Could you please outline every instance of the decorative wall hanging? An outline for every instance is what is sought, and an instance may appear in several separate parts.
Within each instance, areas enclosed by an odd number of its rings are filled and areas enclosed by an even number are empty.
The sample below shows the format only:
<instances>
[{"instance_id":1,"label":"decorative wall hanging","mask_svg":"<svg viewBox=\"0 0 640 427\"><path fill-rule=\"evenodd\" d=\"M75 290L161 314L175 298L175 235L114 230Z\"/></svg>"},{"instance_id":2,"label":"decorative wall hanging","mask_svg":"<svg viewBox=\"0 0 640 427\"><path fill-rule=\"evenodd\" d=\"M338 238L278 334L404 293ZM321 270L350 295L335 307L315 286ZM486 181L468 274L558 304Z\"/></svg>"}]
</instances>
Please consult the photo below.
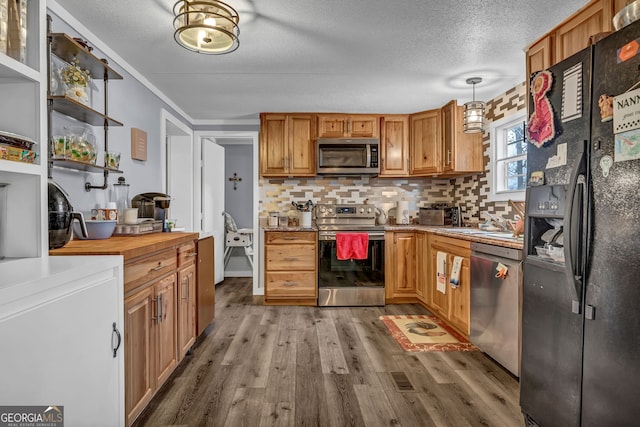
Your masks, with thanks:
<instances>
[{"instance_id":1,"label":"decorative wall hanging","mask_svg":"<svg viewBox=\"0 0 640 427\"><path fill-rule=\"evenodd\" d=\"M533 94L534 106L534 110L529 119L527 130L528 137L532 144L539 148L554 138L556 133L555 129L553 109L546 95L551 88L553 83L553 77L551 72L545 70L538 73L533 77L531 85L531 93Z\"/></svg>"},{"instance_id":2,"label":"decorative wall hanging","mask_svg":"<svg viewBox=\"0 0 640 427\"><path fill-rule=\"evenodd\" d=\"M133 128L131 130L131 158L137 160L147 160L147 133L141 129Z\"/></svg>"},{"instance_id":3,"label":"decorative wall hanging","mask_svg":"<svg viewBox=\"0 0 640 427\"><path fill-rule=\"evenodd\" d=\"M233 182L233 190L237 190L237 183L243 180L242 179L242 178L237 176L237 173L234 172L233 177L229 177L228 180L231 182Z\"/></svg>"}]
</instances>

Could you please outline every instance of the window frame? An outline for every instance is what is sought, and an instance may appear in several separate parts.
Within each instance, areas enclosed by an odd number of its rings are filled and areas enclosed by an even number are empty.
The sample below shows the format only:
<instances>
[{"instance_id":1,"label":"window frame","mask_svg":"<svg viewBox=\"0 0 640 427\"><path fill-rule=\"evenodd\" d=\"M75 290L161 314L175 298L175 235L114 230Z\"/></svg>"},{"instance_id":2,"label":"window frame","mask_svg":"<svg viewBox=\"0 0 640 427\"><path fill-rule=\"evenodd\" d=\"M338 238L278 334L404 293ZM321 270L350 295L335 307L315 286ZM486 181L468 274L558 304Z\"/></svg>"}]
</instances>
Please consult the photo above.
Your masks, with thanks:
<instances>
[{"instance_id":1,"label":"window frame","mask_svg":"<svg viewBox=\"0 0 640 427\"><path fill-rule=\"evenodd\" d=\"M490 187L489 196L489 201L509 201L507 200L521 201L525 201L526 186L523 190L501 191L496 191L498 178L497 169L497 162L508 157L502 157L498 158L498 148L504 146L506 139L503 135L505 130L512 127L517 124L526 122L526 111L519 111L515 113L495 121L490 124L490 138L488 182ZM523 158L526 160L526 153ZM517 158L518 156L509 158Z\"/></svg>"}]
</instances>

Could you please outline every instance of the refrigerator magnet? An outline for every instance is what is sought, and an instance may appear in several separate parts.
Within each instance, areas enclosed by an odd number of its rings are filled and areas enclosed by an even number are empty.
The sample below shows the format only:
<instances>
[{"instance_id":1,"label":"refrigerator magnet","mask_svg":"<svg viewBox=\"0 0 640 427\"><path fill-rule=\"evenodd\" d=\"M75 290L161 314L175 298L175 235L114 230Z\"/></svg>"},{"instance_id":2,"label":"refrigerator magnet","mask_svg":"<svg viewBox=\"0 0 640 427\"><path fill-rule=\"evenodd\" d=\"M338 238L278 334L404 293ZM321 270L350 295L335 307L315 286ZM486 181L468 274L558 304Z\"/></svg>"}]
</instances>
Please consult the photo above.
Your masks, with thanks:
<instances>
[{"instance_id":1,"label":"refrigerator magnet","mask_svg":"<svg viewBox=\"0 0 640 427\"><path fill-rule=\"evenodd\" d=\"M616 96L613 99L613 131L615 134L634 130L640 128L640 89L635 89Z\"/></svg>"},{"instance_id":2,"label":"refrigerator magnet","mask_svg":"<svg viewBox=\"0 0 640 427\"><path fill-rule=\"evenodd\" d=\"M614 144L614 161L617 162L640 159L640 130L635 130L626 132L615 135Z\"/></svg>"},{"instance_id":3,"label":"refrigerator magnet","mask_svg":"<svg viewBox=\"0 0 640 427\"><path fill-rule=\"evenodd\" d=\"M629 42L617 50L617 62L620 63L624 62L630 59L638 54L640 50L640 38L638 38Z\"/></svg>"},{"instance_id":4,"label":"refrigerator magnet","mask_svg":"<svg viewBox=\"0 0 640 427\"><path fill-rule=\"evenodd\" d=\"M611 156L607 155L606 155L601 158L600 163L599 163L601 168L603 177L608 177L610 168L613 164L613 160Z\"/></svg>"},{"instance_id":5,"label":"refrigerator magnet","mask_svg":"<svg viewBox=\"0 0 640 427\"><path fill-rule=\"evenodd\" d=\"M527 129L527 134L530 141L538 148L542 147L544 144L553 140L556 134L554 122L554 113L550 102L547 95L553 84L553 76L551 72L544 70L536 74L531 81L531 92L533 96L534 110L529 119Z\"/></svg>"}]
</instances>

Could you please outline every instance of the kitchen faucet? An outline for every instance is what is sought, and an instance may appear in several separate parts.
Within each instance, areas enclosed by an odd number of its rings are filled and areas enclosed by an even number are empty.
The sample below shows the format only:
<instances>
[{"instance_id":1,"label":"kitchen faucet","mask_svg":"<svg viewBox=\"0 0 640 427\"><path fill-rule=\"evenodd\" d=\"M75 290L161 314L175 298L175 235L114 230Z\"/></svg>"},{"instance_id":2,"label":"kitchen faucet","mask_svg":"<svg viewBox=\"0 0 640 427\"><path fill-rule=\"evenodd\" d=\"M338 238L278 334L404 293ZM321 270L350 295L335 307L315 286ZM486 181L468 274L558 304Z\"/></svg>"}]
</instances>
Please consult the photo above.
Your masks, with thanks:
<instances>
[{"instance_id":1,"label":"kitchen faucet","mask_svg":"<svg viewBox=\"0 0 640 427\"><path fill-rule=\"evenodd\" d=\"M483 212L484 215L489 218L490 222L496 226L504 231L512 231L509 226L509 221L501 217L502 216L492 214L488 212Z\"/></svg>"}]
</instances>

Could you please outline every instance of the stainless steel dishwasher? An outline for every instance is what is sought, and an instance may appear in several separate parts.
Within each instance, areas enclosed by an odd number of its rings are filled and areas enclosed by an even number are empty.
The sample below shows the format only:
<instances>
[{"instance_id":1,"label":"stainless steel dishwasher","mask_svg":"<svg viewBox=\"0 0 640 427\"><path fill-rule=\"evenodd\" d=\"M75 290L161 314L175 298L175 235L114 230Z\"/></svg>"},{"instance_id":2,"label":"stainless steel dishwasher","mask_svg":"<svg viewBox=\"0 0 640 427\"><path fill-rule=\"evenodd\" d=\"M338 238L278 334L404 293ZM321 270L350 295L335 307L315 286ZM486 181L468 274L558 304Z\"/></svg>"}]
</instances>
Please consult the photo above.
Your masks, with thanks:
<instances>
[{"instance_id":1,"label":"stainless steel dishwasher","mask_svg":"<svg viewBox=\"0 0 640 427\"><path fill-rule=\"evenodd\" d=\"M481 243L472 242L471 247L471 289L470 338L471 342L515 375L519 377L519 366L521 342L520 333L522 277L522 250ZM504 276L499 273L501 265L507 268L507 272Z\"/></svg>"}]
</instances>

